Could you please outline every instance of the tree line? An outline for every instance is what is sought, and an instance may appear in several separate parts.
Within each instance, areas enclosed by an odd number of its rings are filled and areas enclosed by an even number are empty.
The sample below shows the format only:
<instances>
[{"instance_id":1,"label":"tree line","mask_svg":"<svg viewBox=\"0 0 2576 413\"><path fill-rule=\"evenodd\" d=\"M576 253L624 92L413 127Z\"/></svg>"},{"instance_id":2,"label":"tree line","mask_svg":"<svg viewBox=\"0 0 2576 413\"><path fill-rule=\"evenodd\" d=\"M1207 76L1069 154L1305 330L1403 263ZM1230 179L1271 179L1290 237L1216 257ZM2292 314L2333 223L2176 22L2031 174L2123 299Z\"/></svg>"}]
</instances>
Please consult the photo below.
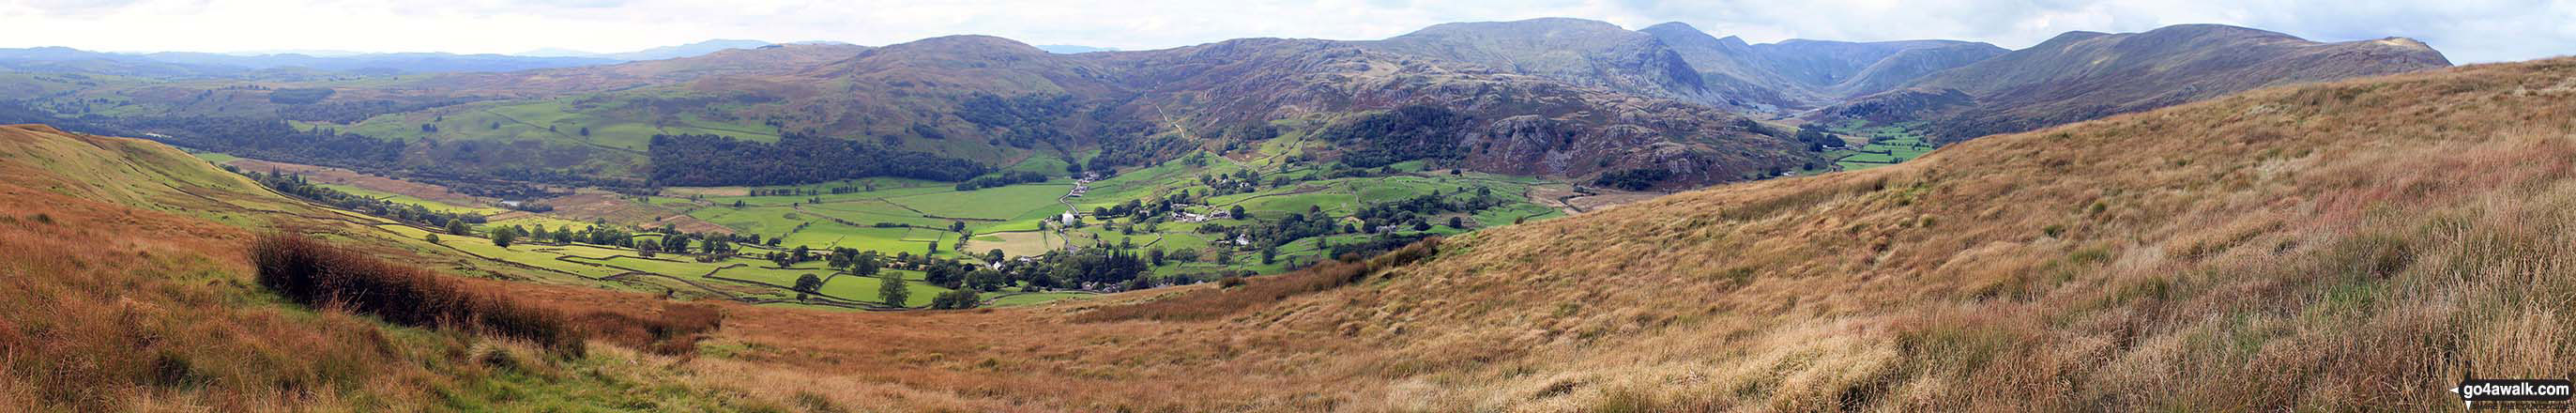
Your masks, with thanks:
<instances>
[{"instance_id":1,"label":"tree line","mask_svg":"<svg viewBox=\"0 0 2576 413\"><path fill-rule=\"evenodd\" d=\"M893 150L876 143L789 133L775 143L738 140L727 136L694 134L654 135L650 140L648 152L652 165L652 184L667 186L761 186L794 185L859 178L886 176L942 181L964 181L989 171L989 167L969 161L919 152Z\"/></svg>"}]
</instances>

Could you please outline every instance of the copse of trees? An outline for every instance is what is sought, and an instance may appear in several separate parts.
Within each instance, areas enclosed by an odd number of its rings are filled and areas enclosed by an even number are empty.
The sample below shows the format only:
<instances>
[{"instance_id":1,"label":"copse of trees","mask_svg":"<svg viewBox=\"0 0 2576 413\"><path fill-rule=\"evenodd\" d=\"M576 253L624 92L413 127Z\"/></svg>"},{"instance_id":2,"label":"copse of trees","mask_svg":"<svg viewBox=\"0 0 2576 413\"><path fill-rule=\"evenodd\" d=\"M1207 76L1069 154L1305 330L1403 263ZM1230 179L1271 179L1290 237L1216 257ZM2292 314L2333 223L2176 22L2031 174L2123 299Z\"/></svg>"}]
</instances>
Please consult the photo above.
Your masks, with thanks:
<instances>
[{"instance_id":1,"label":"copse of trees","mask_svg":"<svg viewBox=\"0 0 2576 413\"><path fill-rule=\"evenodd\" d=\"M978 177L968 181L958 184L955 189L959 191L969 191L986 188L998 187L1016 184L1045 182L1049 178L1043 174L1029 171L1011 171L994 176Z\"/></svg>"},{"instance_id":2,"label":"copse of trees","mask_svg":"<svg viewBox=\"0 0 2576 413\"><path fill-rule=\"evenodd\" d=\"M359 196L308 182L304 176L271 172L242 171L227 165L226 169L245 176L262 185L282 193L338 208L384 217L431 227L442 227L454 235L469 235L459 229L471 224L479 224L485 222L485 217L473 214L454 214L434 211L420 205L393 202Z\"/></svg>"},{"instance_id":3,"label":"copse of trees","mask_svg":"<svg viewBox=\"0 0 2576 413\"><path fill-rule=\"evenodd\" d=\"M1845 146L1845 142L1818 126L1810 124L1801 126L1795 136L1796 140L1807 146L1809 151L1823 151L1830 147L1838 147Z\"/></svg>"},{"instance_id":4,"label":"copse of trees","mask_svg":"<svg viewBox=\"0 0 2576 413\"><path fill-rule=\"evenodd\" d=\"M892 150L875 143L790 133L773 143L740 140L718 135L654 135L647 151L653 165L651 180L654 184L674 186L759 186L792 185L860 178L886 176L943 181L963 181L990 171L988 167L962 159L948 158L926 153Z\"/></svg>"},{"instance_id":5,"label":"copse of trees","mask_svg":"<svg viewBox=\"0 0 2576 413\"><path fill-rule=\"evenodd\" d=\"M1673 176L1671 171L1659 168L1638 168L1611 172L1602 175L1594 180L1595 185L1631 191L1647 189Z\"/></svg>"},{"instance_id":6,"label":"copse of trees","mask_svg":"<svg viewBox=\"0 0 2576 413\"><path fill-rule=\"evenodd\" d=\"M1315 134L1318 138L1357 149L1345 151L1340 162L1355 167L1372 168L1415 159L1453 159L1463 157L1464 153L1457 144L1457 138L1469 123L1469 117L1442 107L1418 104L1401 107L1391 111L1367 115L1325 128Z\"/></svg>"},{"instance_id":7,"label":"copse of trees","mask_svg":"<svg viewBox=\"0 0 2576 413\"><path fill-rule=\"evenodd\" d=\"M974 289L959 289L943 293L935 296L931 304L931 309L968 309L977 307L980 303L980 294Z\"/></svg>"}]
</instances>

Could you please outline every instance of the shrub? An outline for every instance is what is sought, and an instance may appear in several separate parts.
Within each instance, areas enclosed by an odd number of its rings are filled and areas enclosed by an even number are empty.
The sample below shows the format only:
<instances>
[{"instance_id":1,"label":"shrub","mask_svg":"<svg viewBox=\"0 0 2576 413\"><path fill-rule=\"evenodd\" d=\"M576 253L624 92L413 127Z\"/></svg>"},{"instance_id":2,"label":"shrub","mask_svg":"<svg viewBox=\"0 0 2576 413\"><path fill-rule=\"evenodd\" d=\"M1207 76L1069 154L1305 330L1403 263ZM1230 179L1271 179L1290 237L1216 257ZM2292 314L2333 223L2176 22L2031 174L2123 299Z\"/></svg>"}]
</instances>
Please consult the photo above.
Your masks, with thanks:
<instances>
[{"instance_id":1,"label":"shrub","mask_svg":"<svg viewBox=\"0 0 2576 413\"><path fill-rule=\"evenodd\" d=\"M974 308L980 305L980 295L975 289L960 289L942 293L936 296L931 304L931 309L967 309Z\"/></svg>"},{"instance_id":2,"label":"shrub","mask_svg":"<svg viewBox=\"0 0 2576 413\"><path fill-rule=\"evenodd\" d=\"M292 301L317 308L342 310L371 315L396 324L460 329L527 340L558 351L580 353L582 341L559 312L523 305L495 292L479 289L414 268L393 264L299 236L273 235L256 240L251 251L258 283Z\"/></svg>"}]
</instances>

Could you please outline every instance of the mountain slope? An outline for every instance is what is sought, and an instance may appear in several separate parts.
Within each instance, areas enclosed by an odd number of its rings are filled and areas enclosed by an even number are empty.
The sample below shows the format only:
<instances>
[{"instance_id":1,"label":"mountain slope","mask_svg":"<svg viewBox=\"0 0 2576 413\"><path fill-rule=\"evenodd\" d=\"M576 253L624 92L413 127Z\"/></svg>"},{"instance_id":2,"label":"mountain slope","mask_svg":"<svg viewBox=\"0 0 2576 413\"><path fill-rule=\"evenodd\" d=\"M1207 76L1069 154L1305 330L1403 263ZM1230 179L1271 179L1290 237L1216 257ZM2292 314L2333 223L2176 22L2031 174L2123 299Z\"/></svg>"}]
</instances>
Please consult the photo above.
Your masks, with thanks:
<instances>
[{"instance_id":1,"label":"mountain slope","mask_svg":"<svg viewBox=\"0 0 2576 413\"><path fill-rule=\"evenodd\" d=\"M2576 358L2569 306L2576 211L2576 59L2552 59L2266 89L2181 106L1954 144L1914 162L1869 170L1723 186L1557 220L1487 230L1362 263L1220 285L1139 291L1049 307L898 314L727 307L725 327L697 360L583 359L557 370L536 356L530 374L464 366L476 339L443 334L366 334L375 324L342 315L277 314L264 299L230 299L242 285L195 280L200 261L243 268L220 252L231 238L162 234L159 224L195 222L148 210L126 219L93 214L126 209L47 189L67 182L147 175L85 161L41 168L21 159L118 159L100 154L0 156L0 247L42 253L0 255L0 288L14 288L0 332L80 339L17 349L0 384L0 407L111 410L140 403L398 410L465 395L466 409L560 408L553 395L576 394L569 407L634 406L636 397L666 408L752 409L777 399L815 410L1531 411L1808 410L2433 410L2458 402L2442 391L2474 364L2480 377L2551 377ZM105 363L66 376L57 361L130 354L174 355L217 376L211 382L155 373L158 363ZM313 400L272 397L273 371L323 384ZM609 308L647 303L529 288L529 296ZM41 153L105 144L173 154L170 149L132 140L64 140ZM235 349L298 348L298 358L240 362ZM95 388L152 390L120 400L49 391ZM633 391L562 392L604 376ZM268 334L210 333L180 326L234 326ZM672 393L669 383L750 390ZM64 167L112 175L74 177L44 171ZM488 378L516 383L497 390L469 385ZM66 314L120 314L95 320L59 318ZM509 393L516 404L479 404Z\"/></svg>"},{"instance_id":2,"label":"mountain slope","mask_svg":"<svg viewBox=\"0 0 2576 413\"><path fill-rule=\"evenodd\" d=\"M1661 184L1666 187L1744 179L1796 168L1812 160L1782 138L1769 135L1740 116L1677 100L1645 97L1599 88L1576 86L1541 76L1499 73L1490 68L1374 51L1378 46L1307 40L1251 39L1156 52L1091 53L1115 59L1142 93L1128 107L1141 116L1183 116L1208 125L1392 109L1409 105L1432 105L1467 117L1470 124L1445 137L1466 151L1461 160L1473 169L1518 175L1578 177L1609 171L1643 168L1669 171L1677 178Z\"/></svg>"},{"instance_id":3,"label":"mountain slope","mask_svg":"<svg viewBox=\"0 0 2576 413\"><path fill-rule=\"evenodd\" d=\"M1723 95L1769 104L1775 109L1803 109L1834 103L1851 97L1883 91L1927 74L1972 63L2007 52L2003 49L1986 43L1930 40L1877 42L1864 43L1795 39L1771 44L1751 45L1736 37L1717 38L1684 23L1670 22L1639 29L1671 46L1715 89Z\"/></svg>"},{"instance_id":4,"label":"mountain slope","mask_svg":"<svg viewBox=\"0 0 2576 413\"><path fill-rule=\"evenodd\" d=\"M633 409L642 406L697 410L777 409L786 401L748 396L734 387L680 383L671 376L667 358L610 346L607 337L585 354L553 353L519 341L441 328L400 326L378 317L294 305L256 283L248 245L260 232L312 230L344 248L399 262L434 262L345 222L349 218L271 193L244 178L152 141L68 134L40 125L0 125L0 251L0 316L0 392L0 410L31 412L197 410L248 411L424 411ZM463 280L461 285L509 289L513 300L608 303L577 329L621 324L652 311L655 304L638 296L593 289ZM650 393L629 390L637 381L662 383Z\"/></svg>"},{"instance_id":5,"label":"mountain slope","mask_svg":"<svg viewBox=\"0 0 2576 413\"><path fill-rule=\"evenodd\" d=\"M2445 390L2473 363L2480 377L2553 377L2576 356L2565 299L2576 296L2576 280L2545 275L2575 271L2566 224L2576 221L2576 115L2576 59L2556 59L2265 90L2167 109L1961 143L1891 168L1716 187L1564 219L1481 232L1444 243L1441 256L1336 291L1233 317L1237 334L1266 329L1336 331L1380 352L1346 356L1363 359L1346 374L1390 380L1388 410L2142 410L2168 407L2219 410L2438 409L2458 402Z\"/></svg>"},{"instance_id":6,"label":"mountain slope","mask_svg":"<svg viewBox=\"0 0 2576 413\"><path fill-rule=\"evenodd\" d=\"M1373 50L1481 65L1498 71L1545 77L1581 85L1602 87L1621 92L1679 98L1703 103L1724 104L1710 95L1687 61L1650 35L1627 30L1607 22L1566 18L1545 18L1505 22L1444 23L1385 40L1358 43Z\"/></svg>"},{"instance_id":7,"label":"mountain slope","mask_svg":"<svg viewBox=\"0 0 2576 413\"><path fill-rule=\"evenodd\" d=\"M1928 121L1935 137L1954 141L1993 133L2012 132L2188 102L2261 87L2394 73L2450 66L2440 53L2416 41L2401 38L2321 44L2278 33L2221 25L2177 25L2141 33L2117 34L2070 32L2030 48L1923 77L1900 89L1862 98L1821 111L1827 116L1886 122ZM1968 96L1971 101L1925 98L1954 92ZM1935 99L1943 104L1920 104Z\"/></svg>"}]
</instances>

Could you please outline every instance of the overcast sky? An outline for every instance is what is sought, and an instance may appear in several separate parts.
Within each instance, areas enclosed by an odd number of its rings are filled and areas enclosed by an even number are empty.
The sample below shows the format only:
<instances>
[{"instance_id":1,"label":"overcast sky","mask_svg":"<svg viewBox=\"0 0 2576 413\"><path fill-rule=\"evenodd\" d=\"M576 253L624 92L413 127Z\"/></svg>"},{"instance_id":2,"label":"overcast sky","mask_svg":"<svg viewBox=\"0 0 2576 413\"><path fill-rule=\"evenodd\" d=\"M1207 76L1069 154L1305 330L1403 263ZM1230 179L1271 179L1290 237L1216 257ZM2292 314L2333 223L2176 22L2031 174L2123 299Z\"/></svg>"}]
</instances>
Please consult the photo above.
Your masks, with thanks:
<instances>
[{"instance_id":1,"label":"overcast sky","mask_svg":"<svg viewBox=\"0 0 2576 413\"><path fill-rule=\"evenodd\" d=\"M1082 3L1066 1L684 0L443 0L437 1L321 0L0 0L0 47L61 46L110 51L238 51L317 50L509 53L545 48L614 52L722 38L786 41L829 40L877 46L949 34L990 34L1037 44L1072 44L1136 50L1180 46L1248 36L1376 40L1441 22L1512 20L1540 17L1575 17L1608 21L1633 29L1667 21L1683 21L1720 36L1738 35L1757 43L1797 38L1863 41L1932 38L1985 41L2009 48L2026 47L2068 30L2132 32L2181 23L2220 23L2262 28L2329 42L2405 35L2427 42L2458 63L2520 60L2576 53L2576 0L2459 0L2399 2L2360 0L1969 0L1945 2L1877 0L1709 1L1597 0L1593 1L1495 0L1471 1L1328 0L1310 2L1174 0Z\"/></svg>"}]
</instances>

